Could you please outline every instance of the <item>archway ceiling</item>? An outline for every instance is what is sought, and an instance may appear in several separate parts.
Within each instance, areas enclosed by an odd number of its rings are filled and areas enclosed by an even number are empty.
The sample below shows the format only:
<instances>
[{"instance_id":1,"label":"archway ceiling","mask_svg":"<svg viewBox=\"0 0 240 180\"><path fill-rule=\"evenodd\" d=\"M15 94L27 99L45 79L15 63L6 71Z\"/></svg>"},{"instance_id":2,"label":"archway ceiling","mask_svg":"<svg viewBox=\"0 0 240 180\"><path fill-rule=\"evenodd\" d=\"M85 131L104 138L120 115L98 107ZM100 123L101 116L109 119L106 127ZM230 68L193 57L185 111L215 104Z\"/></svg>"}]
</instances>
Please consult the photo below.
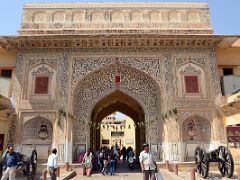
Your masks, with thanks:
<instances>
[{"instance_id":1,"label":"archway ceiling","mask_svg":"<svg viewBox=\"0 0 240 180\"><path fill-rule=\"evenodd\" d=\"M96 122L99 122L108 115L109 115L117 111L121 112L130 117L136 122L145 120L144 119L144 114L142 109L138 102L132 98L126 95L120 91L116 91L98 102L94 109L93 114L94 117L96 117Z\"/></svg>"}]
</instances>

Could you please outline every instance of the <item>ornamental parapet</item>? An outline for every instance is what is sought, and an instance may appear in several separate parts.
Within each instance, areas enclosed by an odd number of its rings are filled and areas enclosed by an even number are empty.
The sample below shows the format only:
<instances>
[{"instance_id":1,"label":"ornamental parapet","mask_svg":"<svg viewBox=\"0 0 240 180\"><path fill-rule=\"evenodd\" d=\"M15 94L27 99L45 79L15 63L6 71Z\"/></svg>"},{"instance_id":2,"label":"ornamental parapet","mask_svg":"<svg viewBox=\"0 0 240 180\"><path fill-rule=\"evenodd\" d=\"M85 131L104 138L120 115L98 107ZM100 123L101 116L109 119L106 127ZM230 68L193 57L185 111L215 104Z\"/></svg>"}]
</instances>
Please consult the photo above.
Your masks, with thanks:
<instances>
[{"instance_id":1,"label":"ornamental parapet","mask_svg":"<svg viewBox=\"0 0 240 180\"><path fill-rule=\"evenodd\" d=\"M23 9L24 9L21 28L19 33L23 35L38 34L74 34L87 33L98 34L100 30L102 33L119 33L126 31L143 32L147 30L153 30L153 33L168 34L212 34L212 29L210 21L208 3L160 3L154 2L156 3L54 3L26 4Z\"/></svg>"}]
</instances>

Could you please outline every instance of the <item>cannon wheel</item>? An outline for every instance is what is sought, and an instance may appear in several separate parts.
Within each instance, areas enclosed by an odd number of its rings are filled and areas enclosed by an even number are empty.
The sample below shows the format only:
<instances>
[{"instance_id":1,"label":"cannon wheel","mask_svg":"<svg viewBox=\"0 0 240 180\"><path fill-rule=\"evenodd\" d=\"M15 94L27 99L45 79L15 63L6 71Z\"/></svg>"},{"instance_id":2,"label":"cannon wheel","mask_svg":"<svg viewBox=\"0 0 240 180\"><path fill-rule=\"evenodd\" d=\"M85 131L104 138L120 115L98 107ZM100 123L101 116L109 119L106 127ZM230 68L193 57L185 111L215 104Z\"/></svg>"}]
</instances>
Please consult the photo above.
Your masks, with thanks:
<instances>
[{"instance_id":1,"label":"cannon wheel","mask_svg":"<svg viewBox=\"0 0 240 180\"><path fill-rule=\"evenodd\" d=\"M234 172L234 162L232 156L230 152L227 148L223 146L219 146L218 149L219 153L219 157L220 161L218 164L218 166L219 170L222 175L223 176L227 176L225 177L231 178Z\"/></svg>"},{"instance_id":2,"label":"cannon wheel","mask_svg":"<svg viewBox=\"0 0 240 180\"><path fill-rule=\"evenodd\" d=\"M199 145L195 150L195 162L197 166L197 172L204 178L206 178L208 176L209 168L209 162L208 155L205 150L205 149L200 147Z\"/></svg>"},{"instance_id":3,"label":"cannon wheel","mask_svg":"<svg viewBox=\"0 0 240 180\"><path fill-rule=\"evenodd\" d=\"M35 149L32 151L31 158L31 164L30 162L31 166L31 174L33 177L36 173L37 167L37 152Z\"/></svg>"}]
</instances>

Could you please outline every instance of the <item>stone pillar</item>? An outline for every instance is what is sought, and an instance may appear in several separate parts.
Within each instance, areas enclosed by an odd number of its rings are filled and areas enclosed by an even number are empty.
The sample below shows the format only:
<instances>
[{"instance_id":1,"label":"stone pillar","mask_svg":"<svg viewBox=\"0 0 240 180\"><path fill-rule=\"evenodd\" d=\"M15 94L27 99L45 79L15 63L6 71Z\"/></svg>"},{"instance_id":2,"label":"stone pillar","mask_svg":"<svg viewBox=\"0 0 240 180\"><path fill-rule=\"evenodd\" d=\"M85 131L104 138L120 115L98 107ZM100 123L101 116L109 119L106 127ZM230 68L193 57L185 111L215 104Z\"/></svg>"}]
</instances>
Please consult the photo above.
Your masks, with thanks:
<instances>
[{"instance_id":1,"label":"stone pillar","mask_svg":"<svg viewBox=\"0 0 240 180\"><path fill-rule=\"evenodd\" d=\"M73 161L72 156L73 148L72 150L73 144L73 133L72 135L73 131L72 128L73 124L71 123L73 123L71 119L69 118L68 118L66 131L65 146L65 162L67 162L72 163Z\"/></svg>"}]
</instances>

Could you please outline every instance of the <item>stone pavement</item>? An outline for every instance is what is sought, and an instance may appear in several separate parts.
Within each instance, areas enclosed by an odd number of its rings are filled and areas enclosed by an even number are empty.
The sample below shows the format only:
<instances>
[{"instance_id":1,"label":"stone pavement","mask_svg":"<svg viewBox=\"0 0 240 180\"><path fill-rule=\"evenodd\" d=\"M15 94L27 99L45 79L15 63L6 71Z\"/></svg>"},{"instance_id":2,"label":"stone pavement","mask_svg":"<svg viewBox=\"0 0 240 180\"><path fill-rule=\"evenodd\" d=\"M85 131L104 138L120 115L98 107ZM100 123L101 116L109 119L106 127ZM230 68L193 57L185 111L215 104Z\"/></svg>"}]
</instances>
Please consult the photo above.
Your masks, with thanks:
<instances>
[{"instance_id":1,"label":"stone pavement","mask_svg":"<svg viewBox=\"0 0 240 180\"><path fill-rule=\"evenodd\" d=\"M142 174L139 167L137 167L132 170L129 169L127 165L127 162L123 163L122 161L119 161L118 166L116 170L116 172L114 176L112 176L108 175L104 176L99 172L94 172L91 176L90 178L86 176L80 177L82 176L77 176L72 179L76 180L87 180L92 179L103 180L107 179L112 180L133 180L142 179Z\"/></svg>"},{"instance_id":2,"label":"stone pavement","mask_svg":"<svg viewBox=\"0 0 240 180\"><path fill-rule=\"evenodd\" d=\"M206 179L213 180L229 180L229 178L223 177L221 175L219 171L211 171ZM186 173L180 172L179 175L181 177L185 180L191 180L191 176L190 172L184 172ZM204 180L197 172L196 174L196 180ZM237 179L237 176L236 175L232 175L234 176L230 179Z\"/></svg>"}]
</instances>

